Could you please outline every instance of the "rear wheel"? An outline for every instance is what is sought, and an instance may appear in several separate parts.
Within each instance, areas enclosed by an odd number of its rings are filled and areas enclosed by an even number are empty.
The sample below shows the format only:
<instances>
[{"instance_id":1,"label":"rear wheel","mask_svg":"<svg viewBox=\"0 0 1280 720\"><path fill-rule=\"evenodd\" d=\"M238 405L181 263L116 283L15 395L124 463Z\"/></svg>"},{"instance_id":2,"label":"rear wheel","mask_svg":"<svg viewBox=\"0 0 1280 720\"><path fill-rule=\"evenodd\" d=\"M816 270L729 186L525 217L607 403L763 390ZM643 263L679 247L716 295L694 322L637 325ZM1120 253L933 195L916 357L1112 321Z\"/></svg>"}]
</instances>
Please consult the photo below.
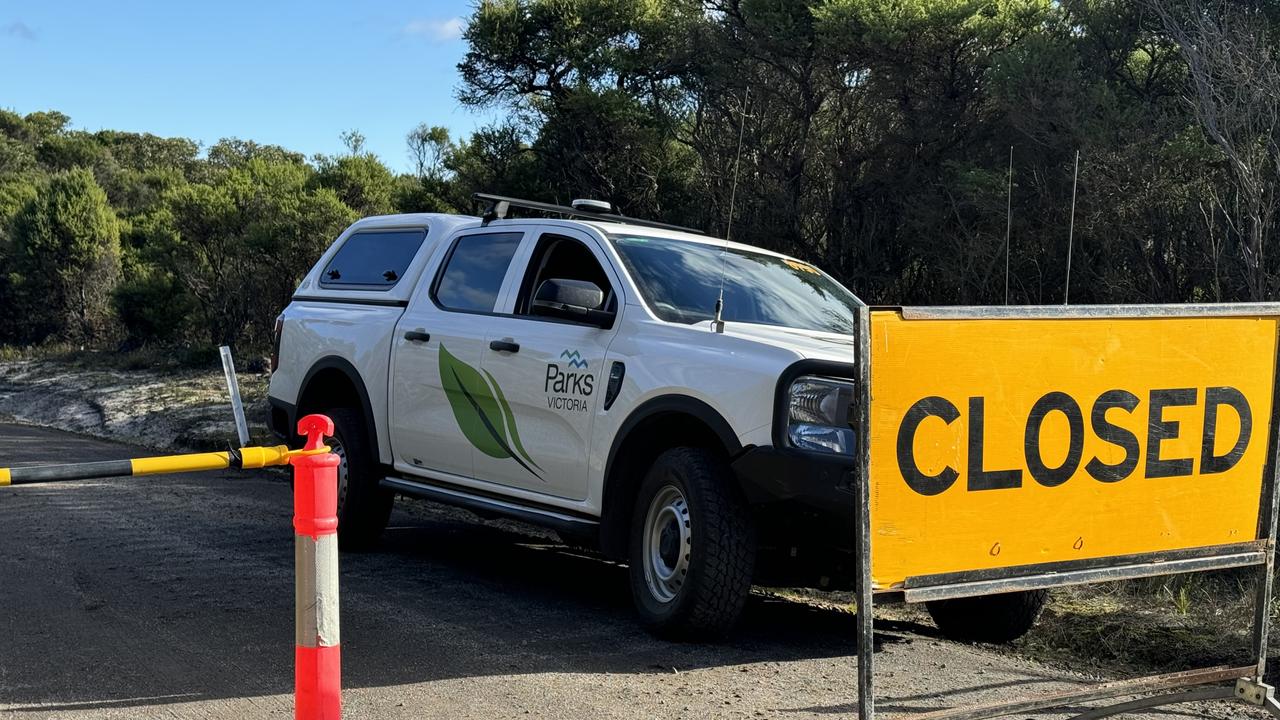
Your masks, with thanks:
<instances>
[{"instance_id":1,"label":"rear wheel","mask_svg":"<svg viewBox=\"0 0 1280 720\"><path fill-rule=\"evenodd\" d=\"M943 634L952 639L967 642L977 642L998 644L1007 643L1022 637L1034 624L1047 600L1047 592L1043 590L1032 590L984 596L933 601L926 603L928 611Z\"/></svg>"},{"instance_id":2,"label":"rear wheel","mask_svg":"<svg viewBox=\"0 0 1280 720\"><path fill-rule=\"evenodd\" d=\"M750 590L755 553L755 538L750 514L724 460L701 448L675 448L662 453L648 471L637 497L631 524L629 575L633 599L643 624L655 633L674 638L716 637L726 634L739 618Z\"/></svg>"},{"instance_id":3,"label":"rear wheel","mask_svg":"<svg viewBox=\"0 0 1280 720\"><path fill-rule=\"evenodd\" d=\"M340 547L345 550L362 550L374 547L387 525L394 500L394 493L379 486L380 476L377 463L370 446L362 414L349 408L333 408L323 412L334 421L335 435L327 441L333 452L341 459L338 468L338 534Z\"/></svg>"}]
</instances>

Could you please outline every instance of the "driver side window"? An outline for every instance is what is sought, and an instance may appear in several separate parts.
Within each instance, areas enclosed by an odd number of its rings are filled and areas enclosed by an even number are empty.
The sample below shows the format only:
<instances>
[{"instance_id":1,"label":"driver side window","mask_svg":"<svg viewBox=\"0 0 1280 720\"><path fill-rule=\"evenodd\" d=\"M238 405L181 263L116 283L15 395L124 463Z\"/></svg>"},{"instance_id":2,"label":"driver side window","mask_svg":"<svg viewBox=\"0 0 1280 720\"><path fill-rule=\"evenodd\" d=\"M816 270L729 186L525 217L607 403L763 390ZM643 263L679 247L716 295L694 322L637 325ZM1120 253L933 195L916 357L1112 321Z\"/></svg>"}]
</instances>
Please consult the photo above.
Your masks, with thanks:
<instances>
[{"instance_id":1,"label":"driver side window","mask_svg":"<svg viewBox=\"0 0 1280 720\"><path fill-rule=\"evenodd\" d=\"M616 309L616 298L607 275L591 250L579 240L561 235L547 233L540 237L529 262L515 306L515 315L534 316L532 302L542 284L549 279L583 281L592 283L602 291L603 298L599 306L591 309L596 310L612 311Z\"/></svg>"}]
</instances>

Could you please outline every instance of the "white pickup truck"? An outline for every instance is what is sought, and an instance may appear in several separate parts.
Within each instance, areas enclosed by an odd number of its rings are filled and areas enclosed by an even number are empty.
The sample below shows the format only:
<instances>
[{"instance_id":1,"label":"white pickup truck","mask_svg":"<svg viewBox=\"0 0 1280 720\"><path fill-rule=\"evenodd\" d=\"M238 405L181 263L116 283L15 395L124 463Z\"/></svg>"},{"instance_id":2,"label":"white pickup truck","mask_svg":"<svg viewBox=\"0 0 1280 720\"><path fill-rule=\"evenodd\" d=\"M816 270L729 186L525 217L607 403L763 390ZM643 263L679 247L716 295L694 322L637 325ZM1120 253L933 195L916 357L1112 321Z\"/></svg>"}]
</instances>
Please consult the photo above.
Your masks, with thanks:
<instances>
[{"instance_id":1,"label":"white pickup truck","mask_svg":"<svg viewBox=\"0 0 1280 720\"><path fill-rule=\"evenodd\" d=\"M491 207L484 217L418 214L366 218L350 226L318 260L279 319L270 389L272 427L284 437L301 414L324 411L336 422L335 451L344 459L339 471L339 535L344 548L368 547L382 534L397 493L457 505L485 516L507 516L551 527L568 541L587 545L628 563L635 606L646 627L669 637L705 637L727 633L740 614L753 583L848 588L853 580L854 436L849 425L852 399L855 309L862 301L812 264L765 250L614 214L603 202L576 202L572 208L480 195ZM929 607L940 627L952 637L1005 642L1027 631L1045 598L1032 592L942 602ZM506 218L511 208L565 218Z\"/></svg>"}]
</instances>

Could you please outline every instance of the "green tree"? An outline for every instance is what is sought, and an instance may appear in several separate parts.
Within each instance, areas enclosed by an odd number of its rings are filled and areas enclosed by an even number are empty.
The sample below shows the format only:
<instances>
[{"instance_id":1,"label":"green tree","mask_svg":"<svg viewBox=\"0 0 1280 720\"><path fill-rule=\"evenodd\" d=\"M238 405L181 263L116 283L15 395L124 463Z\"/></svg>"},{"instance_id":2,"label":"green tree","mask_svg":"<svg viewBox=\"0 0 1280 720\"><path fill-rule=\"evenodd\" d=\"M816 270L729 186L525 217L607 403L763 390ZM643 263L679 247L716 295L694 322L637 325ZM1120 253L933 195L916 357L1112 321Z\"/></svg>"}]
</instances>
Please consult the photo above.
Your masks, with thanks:
<instances>
[{"instance_id":1,"label":"green tree","mask_svg":"<svg viewBox=\"0 0 1280 720\"><path fill-rule=\"evenodd\" d=\"M165 210L154 218L148 243L150 262L166 269L195 301L198 326L211 343L263 350L269 345L272 319L285 305L299 280L343 227L353 220L355 215L330 189L313 187L313 171L307 165L253 158L216 176L215 182L181 185L166 193Z\"/></svg>"},{"instance_id":2,"label":"green tree","mask_svg":"<svg viewBox=\"0 0 1280 720\"><path fill-rule=\"evenodd\" d=\"M256 159L274 163L305 164L305 155L276 145L264 145L253 141L234 138L224 138L209 148L207 155L207 164L201 177L208 177L211 172L242 166L248 162Z\"/></svg>"},{"instance_id":3,"label":"green tree","mask_svg":"<svg viewBox=\"0 0 1280 720\"><path fill-rule=\"evenodd\" d=\"M126 333L129 347L136 347L151 343L174 343L182 340L191 325L191 318L196 309L193 299L174 275L161 267L141 264L125 273L125 277L116 288L112 297L112 304Z\"/></svg>"},{"instance_id":4,"label":"green tree","mask_svg":"<svg viewBox=\"0 0 1280 720\"><path fill-rule=\"evenodd\" d=\"M1159 17L1164 31L1176 43L1189 70L1191 91L1188 101L1195 118L1228 167L1231 184L1230 200L1221 197L1215 204L1235 226L1249 299L1258 301L1270 298L1280 263L1269 257L1269 240L1274 236L1280 183L1280 66L1271 21L1253 4L1222 0L1211 2L1182 2L1178 0L1146 0L1145 5Z\"/></svg>"},{"instance_id":5,"label":"green tree","mask_svg":"<svg viewBox=\"0 0 1280 720\"><path fill-rule=\"evenodd\" d=\"M396 180L391 171L373 154L353 154L339 157L320 156L316 158L318 169L316 180L318 186L332 190L342 202L362 216L387 214L395 211Z\"/></svg>"},{"instance_id":6,"label":"green tree","mask_svg":"<svg viewBox=\"0 0 1280 720\"><path fill-rule=\"evenodd\" d=\"M5 249L11 247L10 227L14 219L23 208L38 196L43 178L35 175L0 175L0 258L4 255Z\"/></svg>"},{"instance_id":7,"label":"green tree","mask_svg":"<svg viewBox=\"0 0 1280 720\"><path fill-rule=\"evenodd\" d=\"M530 137L538 195L567 202L570 196L592 196L609 200L635 214L664 214L687 199L688 157L681 156L674 134L687 106L678 75L695 57L692 28L705 17L700 1L642 2L618 0L494 0L479 5L465 32L471 48L458 68L464 80L458 96L466 103L481 106L507 104L517 111L519 130L496 128L472 139L472 145L496 149L495 140L511 147L513 138ZM487 189L515 184L512 178L494 178ZM499 156L487 151L490 160L517 155L505 149ZM458 153L465 157L472 149L461 146Z\"/></svg>"},{"instance_id":8,"label":"green tree","mask_svg":"<svg viewBox=\"0 0 1280 720\"><path fill-rule=\"evenodd\" d=\"M107 161L109 154L108 150L96 141L91 134L81 132L71 132L51 136L36 145L36 156L41 164L54 171L67 170L78 167L93 168Z\"/></svg>"},{"instance_id":9,"label":"green tree","mask_svg":"<svg viewBox=\"0 0 1280 720\"><path fill-rule=\"evenodd\" d=\"M452 147L449 130L441 126L432 126L422 123L409 132L406 137L410 158L414 166L414 173L419 179L440 181L444 179L446 170L444 162Z\"/></svg>"},{"instance_id":10,"label":"green tree","mask_svg":"<svg viewBox=\"0 0 1280 720\"><path fill-rule=\"evenodd\" d=\"M456 144L445 159L445 166L452 175L450 200L453 206L462 209L474 209L472 194L478 192L488 192L513 196L536 197L545 193L537 178L540 164L537 157L522 136L520 128L514 124L509 123L482 128L476 131L470 140Z\"/></svg>"},{"instance_id":11,"label":"green tree","mask_svg":"<svg viewBox=\"0 0 1280 720\"><path fill-rule=\"evenodd\" d=\"M140 172L176 170L187 173L198 163L199 144L186 138L166 138L147 133L136 133L105 130L93 134L94 141L107 149L122 167Z\"/></svg>"},{"instance_id":12,"label":"green tree","mask_svg":"<svg viewBox=\"0 0 1280 720\"><path fill-rule=\"evenodd\" d=\"M21 116L12 111L0 110L0 133L32 146L63 133L70 121L69 117L62 113L54 111L40 111Z\"/></svg>"},{"instance_id":13,"label":"green tree","mask_svg":"<svg viewBox=\"0 0 1280 720\"><path fill-rule=\"evenodd\" d=\"M53 337L92 342L103 339L111 330L112 317L109 298L120 276L119 223L106 195L88 170L77 169L54 174L46 188L24 207L14 221L14 272L9 278L26 318L24 333L28 339L38 341Z\"/></svg>"}]
</instances>

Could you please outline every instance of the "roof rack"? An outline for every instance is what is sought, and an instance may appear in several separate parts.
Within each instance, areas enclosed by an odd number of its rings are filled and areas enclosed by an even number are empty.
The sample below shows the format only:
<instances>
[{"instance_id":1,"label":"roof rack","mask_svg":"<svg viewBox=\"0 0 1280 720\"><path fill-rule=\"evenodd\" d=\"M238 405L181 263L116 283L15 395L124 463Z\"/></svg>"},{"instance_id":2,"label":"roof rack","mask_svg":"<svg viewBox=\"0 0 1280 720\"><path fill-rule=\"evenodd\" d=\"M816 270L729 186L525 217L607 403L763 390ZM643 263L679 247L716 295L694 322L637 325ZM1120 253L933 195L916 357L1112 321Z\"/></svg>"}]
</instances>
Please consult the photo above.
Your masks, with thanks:
<instances>
[{"instance_id":1,"label":"roof rack","mask_svg":"<svg viewBox=\"0 0 1280 720\"><path fill-rule=\"evenodd\" d=\"M699 234L705 234L701 231L693 228L629 217L620 214L596 211L577 208L484 193L475 193L472 198L488 203L481 220L485 225L494 220L506 218L509 209L514 207L561 215L565 217L620 223Z\"/></svg>"}]
</instances>

